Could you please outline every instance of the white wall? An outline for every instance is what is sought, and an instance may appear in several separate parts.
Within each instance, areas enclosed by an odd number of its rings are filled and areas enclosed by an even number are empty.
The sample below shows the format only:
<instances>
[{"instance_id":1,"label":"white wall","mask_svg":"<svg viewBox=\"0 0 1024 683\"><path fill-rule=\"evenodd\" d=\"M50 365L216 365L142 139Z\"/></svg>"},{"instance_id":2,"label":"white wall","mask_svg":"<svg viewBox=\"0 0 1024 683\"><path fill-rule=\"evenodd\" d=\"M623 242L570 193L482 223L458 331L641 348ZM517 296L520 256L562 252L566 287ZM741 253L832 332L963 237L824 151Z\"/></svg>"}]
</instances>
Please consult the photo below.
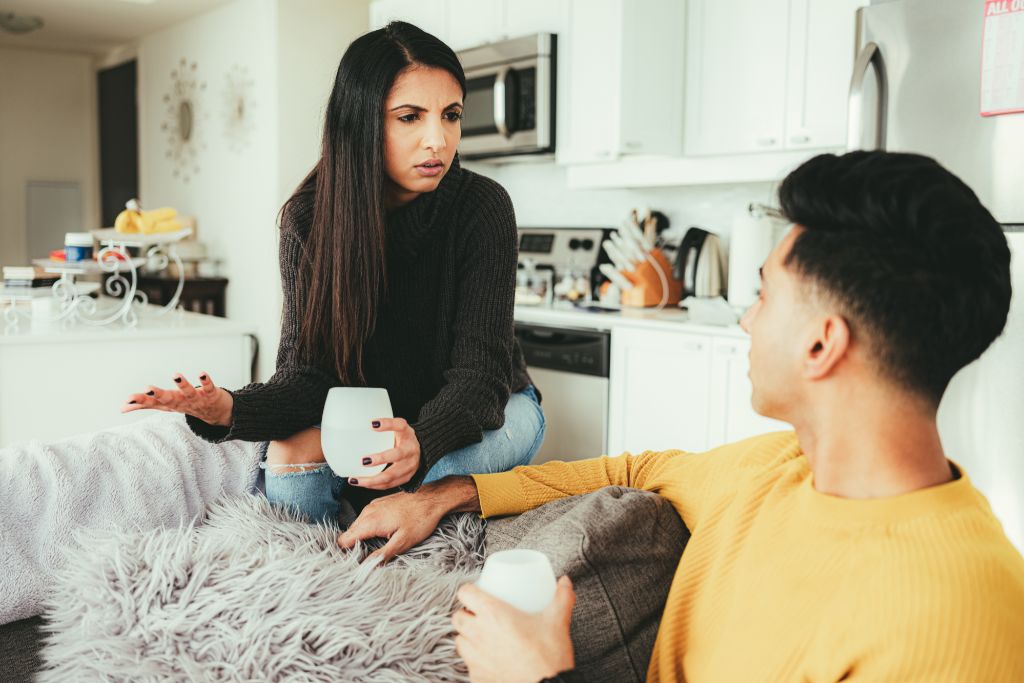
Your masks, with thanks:
<instances>
[{"instance_id":1,"label":"white wall","mask_svg":"<svg viewBox=\"0 0 1024 683\"><path fill-rule=\"evenodd\" d=\"M238 0L141 40L139 51L140 146L140 197L145 207L173 206L198 218L198 238L209 246L211 255L225 260L223 275L229 279L227 302L228 317L251 326L259 337L261 353L256 379L266 379L273 371L281 314L276 217L285 199L318 157L322 111L340 55L352 40L367 29L368 13L366 0L335 1ZM164 95L171 91L171 73L183 58L197 64L196 76L207 85L197 98L198 171L187 182L173 173L175 165L167 158L167 133L160 128L167 116ZM251 125L247 146L232 145L225 133L226 85L229 71L241 68L251 77Z\"/></svg>"},{"instance_id":2,"label":"white wall","mask_svg":"<svg viewBox=\"0 0 1024 683\"><path fill-rule=\"evenodd\" d=\"M83 202L82 213L84 224L66 227L65 231L77 231L100 227L96 78L91 55L0 47L0 265L27 265L31 258L42 258L47 254L29 254L27 250L26 221L26 182L31 181L71 181L79 183ZM63 247L62 242L52 248Z\"/></svg>"}]
</instances>

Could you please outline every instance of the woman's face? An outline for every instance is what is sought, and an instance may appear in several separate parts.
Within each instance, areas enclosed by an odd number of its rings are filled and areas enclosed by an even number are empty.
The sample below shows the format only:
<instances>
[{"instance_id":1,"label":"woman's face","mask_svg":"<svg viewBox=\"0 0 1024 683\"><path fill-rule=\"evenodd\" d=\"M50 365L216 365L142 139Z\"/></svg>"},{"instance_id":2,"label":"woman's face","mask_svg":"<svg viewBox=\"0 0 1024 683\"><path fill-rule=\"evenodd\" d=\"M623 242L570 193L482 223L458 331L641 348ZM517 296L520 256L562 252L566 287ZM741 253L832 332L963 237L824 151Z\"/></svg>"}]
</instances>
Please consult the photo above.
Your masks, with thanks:
<instances>
[{"instance_id":1,"label":"woman's face","mask_svg":"<svg viewBox=\"0 0 1024 683\"><path fill-rule=\"evenodd\" d=\"M393 85L385 103L385 166L389 182L387 195L389 207L407 203L422 193L435 190L450 167L461 138L462 90L457 80L447 70L413 65L400 72Z\"/></svg>"}]
</instances>

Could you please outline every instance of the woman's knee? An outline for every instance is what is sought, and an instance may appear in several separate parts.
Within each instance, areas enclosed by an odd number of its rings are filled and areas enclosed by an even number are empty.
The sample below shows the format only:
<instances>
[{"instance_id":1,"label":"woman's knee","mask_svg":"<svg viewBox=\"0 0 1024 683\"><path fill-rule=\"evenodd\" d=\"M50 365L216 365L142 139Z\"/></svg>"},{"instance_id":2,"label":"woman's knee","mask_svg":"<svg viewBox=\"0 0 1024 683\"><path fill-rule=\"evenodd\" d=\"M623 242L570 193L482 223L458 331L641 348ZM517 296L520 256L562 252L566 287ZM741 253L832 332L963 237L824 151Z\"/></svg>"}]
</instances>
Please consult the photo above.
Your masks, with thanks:
<instances>
[{"instance_id":1,"label":"woman's knee","mask_svg":"<svg viewBox=\"0 0 1024 683\"><path fill-rule=\"evenodd\" d=\"M300 465L326 462L322 449L319 428L311 427L284 439L270 442L267 451L267 464L286 465Z\"/></svg>"}]
</instances>

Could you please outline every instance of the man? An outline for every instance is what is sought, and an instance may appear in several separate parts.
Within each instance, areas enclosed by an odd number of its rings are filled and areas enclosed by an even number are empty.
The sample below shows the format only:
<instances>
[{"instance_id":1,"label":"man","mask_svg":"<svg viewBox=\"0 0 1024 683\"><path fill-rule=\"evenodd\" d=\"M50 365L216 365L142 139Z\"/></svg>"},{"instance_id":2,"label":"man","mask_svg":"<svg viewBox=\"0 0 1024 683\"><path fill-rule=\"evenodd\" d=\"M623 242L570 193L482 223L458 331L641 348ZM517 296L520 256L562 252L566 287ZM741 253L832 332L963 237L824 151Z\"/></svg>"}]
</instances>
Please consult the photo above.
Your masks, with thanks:
<instances>
[{"instance_id":1,"label":"man","mask_svg":"<svg viewBox=\"0 0 1024 683\"><path fill-rule=\"evenodd\" d=\"M508 473L452 479L377 501L338 540L343 547L372 536L390 537L381 554L399 553L427 536L444 513L479 509L485 517L520 513L554 499L619 484L656 492L671 502L692 533L669 592L648 672L651 681L1024 681L1024 561L1007 539L984 498L943 451L936 425L937 404L954 373L981 354L1004 328L1010 298L1008 245L997 223L968 187L930 158L907 154L859 152L815 157L787 176L780 189L781 208L794 227L763 264L761 296L740 323L751 336L750 374L756 411L792 423L796 432L765 435L696 455L674 451L518 468ZM571 588L563 579L553 605L541 616L527 616L467 585L459 594L467 608L453 615L458 647L474 680L535 681L573 669L569 624L573 600Z\"/></svg>"}]
</instances>

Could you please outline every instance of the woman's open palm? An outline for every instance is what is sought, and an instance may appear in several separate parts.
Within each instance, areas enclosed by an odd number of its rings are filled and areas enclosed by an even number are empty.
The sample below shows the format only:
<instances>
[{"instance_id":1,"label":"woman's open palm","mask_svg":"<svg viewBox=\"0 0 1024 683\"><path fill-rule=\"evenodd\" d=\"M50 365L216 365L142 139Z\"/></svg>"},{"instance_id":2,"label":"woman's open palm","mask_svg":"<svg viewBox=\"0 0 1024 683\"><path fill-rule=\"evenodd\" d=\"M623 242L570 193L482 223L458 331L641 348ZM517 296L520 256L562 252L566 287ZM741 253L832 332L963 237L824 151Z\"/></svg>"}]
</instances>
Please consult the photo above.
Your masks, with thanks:
<instances>
[{"instance_id":1,"label":"woman's open palm","mask_svg":"<svg viewBox=\"0 0 1024 683\"><path fill-rule=\"evenodd\" d=\"M122 414L143 409L151 409L188 414L213 425L229 426L231 422L233 398L229 392L216 386L208 374L204 372L199 376L200 384L194 386L181 373L172 377L176 387L172 389L164 389L154 386L149 386L146 392L129 395L127 401L121 408Z\"/></svg>"}]
</instances>

